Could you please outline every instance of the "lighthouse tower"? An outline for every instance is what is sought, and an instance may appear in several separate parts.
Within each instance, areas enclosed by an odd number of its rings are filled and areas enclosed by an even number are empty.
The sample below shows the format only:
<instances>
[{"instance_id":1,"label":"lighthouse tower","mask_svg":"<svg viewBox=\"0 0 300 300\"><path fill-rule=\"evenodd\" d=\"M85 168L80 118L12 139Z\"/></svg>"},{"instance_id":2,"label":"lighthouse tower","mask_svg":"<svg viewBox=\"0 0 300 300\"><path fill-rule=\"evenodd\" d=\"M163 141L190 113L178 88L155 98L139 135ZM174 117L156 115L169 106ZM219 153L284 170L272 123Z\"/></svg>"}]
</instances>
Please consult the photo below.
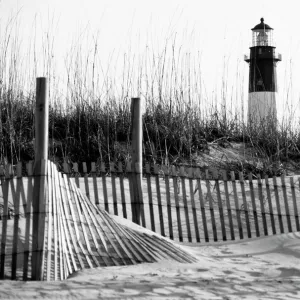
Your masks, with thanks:
<instances>
[{"instance_id":1,"label":"lighthouse tower","mask_svg":"<svg viewBox=\"0 0 300 300\"><path fill-rule=\"evenodd\" d=\"M277 86L277 81L276 66L278 61L281 61L281 54L275 54L275 47L273 39L273 28L264 23L264 19L261 17L261 23L252 28L252 45L250 48L250 57L245 55L245 60L249 65L249 87L248 110L248 122L259 122L265 119L271 118L272 120L276 120L277 116L276 104Z\"/></svg>"}]
</instances>

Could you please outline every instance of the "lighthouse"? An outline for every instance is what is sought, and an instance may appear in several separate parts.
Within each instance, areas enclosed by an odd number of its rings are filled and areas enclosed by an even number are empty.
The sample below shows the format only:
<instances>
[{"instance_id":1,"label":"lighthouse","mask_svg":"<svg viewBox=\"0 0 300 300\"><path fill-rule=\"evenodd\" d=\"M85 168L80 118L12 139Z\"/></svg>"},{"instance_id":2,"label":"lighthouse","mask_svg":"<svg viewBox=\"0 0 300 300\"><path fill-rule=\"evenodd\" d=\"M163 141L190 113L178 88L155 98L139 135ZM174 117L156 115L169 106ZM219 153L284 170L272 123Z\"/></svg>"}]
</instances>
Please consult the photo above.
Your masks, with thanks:
<instances>
[{"instance_id":1,"label":"lighthouse","mask_svg":"<svg viewBox=\"0 0 300 300\"><path fill-rule=\"evenodd\" d=\"M252 28L252 45L250 48L250 57L245 55L245 60L249 65L249 86L248 109L248 122L254 122L259 123L264 120L276 120L277 118L276 102L277 90L277 77L276 70L277 62L281 61L281 54L275 53L275 46L273 38L273 28L264 23L264 19L260 18L261 23Z\"/></svg>"}]
</instances>

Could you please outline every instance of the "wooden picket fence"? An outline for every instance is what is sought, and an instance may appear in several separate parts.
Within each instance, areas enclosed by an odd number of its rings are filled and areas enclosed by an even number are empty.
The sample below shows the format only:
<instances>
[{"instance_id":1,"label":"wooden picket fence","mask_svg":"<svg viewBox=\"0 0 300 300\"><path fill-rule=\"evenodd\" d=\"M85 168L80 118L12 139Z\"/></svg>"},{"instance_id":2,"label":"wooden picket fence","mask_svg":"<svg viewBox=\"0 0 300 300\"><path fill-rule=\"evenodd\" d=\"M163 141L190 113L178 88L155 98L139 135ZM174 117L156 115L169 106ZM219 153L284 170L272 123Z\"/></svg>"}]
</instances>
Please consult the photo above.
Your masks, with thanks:
<instances>
[{"instance_id":1,"label":"wooden picket fence","mask_svg":"<svg viewBox=\"0 0 300 300\"><path fill-rule=\"evenodd\" d=\"M64 174L58 173L56 165L47 161L45 208L38 213L44 221L44 231L33 227L33 190L35 178L32 172L32 164L0 167L1 186L0 201L0 230L1 234L0 271L0 279L37 279L33 271L38 265L35 257L41 257L41 279L46 280L65 279L72 273L82 268L149 262L164 258L185 262L193 262L193 258L165 239L141 233L119 224L111 215L117 215L130 220L134 219L134 213L140 210L139 221L141 225L163 236L179 242L198 243L218 241L237 240L296 231L300 231L299 215L298 210L300 199L300 176L262 178L240 173L237 179L234 172L201 172L199 168L187 168L171 166L145 165L142 183L142 203L132 202L133 187L130 183L130 174L135 172L128 166L111 164L107 169L104 163L92 164L89 171L86 164L82 164L79 171L78 164L64 164ZM42 236L42 246L34 250L33 236Z\"/></svg>"},{"instance_id":2,"label":"wooden picket fence","mask_svg":"<svg viewBox=\"0 0 300 300\"><path fill-rule=\"evenodd\" d=\"M130 220L134 220L134 214L137 208L140 212L140 225L173 240L181 242L204 242L233 240L270 235L295 231L300 231L298 207L300 202L300 178L296 176L287 177L285 176L268 178L268 176L256 178L251 174L246 175L239 172L238 179L234 172L228 173L224 171L201 172L199 168L193 167L189 168L170 166L146 165L144 169L142 192L143 203L136 203L132 201L133 188L130 184L128 175L133 172L128 165L111 163L108 169L104 163L91 163L88 170L86 162L80 165L76 163L70 164L65 163L62 170L69 178L73 177L77 186L97 207L111 214L118 215ZM0 175L8 177L14 176L12 167L8 165L5 169L0 167ZM26 165L27 172L31 169L30 164Z\"/></svg>"},{"instance_id":3,"label":"wooden picket fence","mask_svg":"<svg viewBox=\"0 0 300 300\"><path fill-rule=\"evenodd\" d=\"M132 190L128 176L132 171L129 166L124 166L120 163L116 164L111 163L108 169L104 163L91 163L89 171L85 162L81 165L64 163L64 172L70 177L74 177L77 185L91 201L111 214L120 215L133 221L136 206L140 211L140 225L171 239L181 242L204 242L233 240L270 235L295 231L300 231L298 208L300 204L300 180L299 176L291 177L284 176L268 178L268 176L255 178L251 173L247 175L240 173L238 175L233 172L228 173L224 171L201 172L199 168L190 168L170 166L146 165L144 169L142 189L143 203L132 203Z\"/></svg>"},{"instance_id":4,"label":"wooden picket fence","mask_svg":"<svg viewBox=\"0 0 300 300\"><path fill-rule=\"evenodd\" d=\"M102 266L113 266L134 264L144 262L154 262L164 258L186 263L197 261L191 256L167 240L157 235L146 234L122 225L104 210L100 209L86 197L76 186L74 180L58 172L56 165L47 160L42 164L43 174L43 183L39 192L44 194L44 204L40 204L39 213L33 211L34 187L36 178L32 172L32 164L27 165L28 177L22 177L22 163L18 164L16 168L17 174L13 178L12 168L7 166L4 176L1 181L0 202L0 230L1 234L0 271L0 279L45 280L61 280L65 279L74 272L84 268L90 268ZM33 221L36 213L38 218L45 221L36 228ZM34 239L39 236L39 246L35 248ZM38 274L34 271L38 269Z\"/></svg>"}]
</instances>

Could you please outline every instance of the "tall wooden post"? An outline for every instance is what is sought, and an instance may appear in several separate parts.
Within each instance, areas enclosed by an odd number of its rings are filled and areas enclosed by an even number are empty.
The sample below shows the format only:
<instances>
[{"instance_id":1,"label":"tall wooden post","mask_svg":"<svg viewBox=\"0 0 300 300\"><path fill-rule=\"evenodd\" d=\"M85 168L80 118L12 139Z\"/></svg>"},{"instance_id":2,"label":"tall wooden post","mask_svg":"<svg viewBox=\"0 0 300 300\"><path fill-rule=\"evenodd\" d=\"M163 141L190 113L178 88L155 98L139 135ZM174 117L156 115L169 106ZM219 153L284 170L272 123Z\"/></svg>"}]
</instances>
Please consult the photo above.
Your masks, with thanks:
<instances>
[{"instance_id":1,"label":"tall wooden post","mask_svg":"<svg viewBox=\"0 0 300 300\"><path fill-rule=\"evenodd\" d=\"M143 206L142 183L142 121L141 98L132 98L131 101L131 160L131 173L129 174L131 195L132 217L133 222L140 225L141 215L143 218ZM143 223L144 223L144 218L142 219Z\"/></svg>"},{"instance_id":2,"label":"tall wooden post","mask_svg":"<svg viewBox=\"0 0 300 300\"><path fill-rule=\"evenodd\" d=\"M35 154L34 171L33 169L34 177L33 200L33 217L32 240L32 280L43 280L44 241L45 229L45 211L47 192L47 181L46 177L47 173L48 145L49 102L47 95L47 79L43 77L36 79L36 98L35 121Z\"/></svg>"}]
</instances>

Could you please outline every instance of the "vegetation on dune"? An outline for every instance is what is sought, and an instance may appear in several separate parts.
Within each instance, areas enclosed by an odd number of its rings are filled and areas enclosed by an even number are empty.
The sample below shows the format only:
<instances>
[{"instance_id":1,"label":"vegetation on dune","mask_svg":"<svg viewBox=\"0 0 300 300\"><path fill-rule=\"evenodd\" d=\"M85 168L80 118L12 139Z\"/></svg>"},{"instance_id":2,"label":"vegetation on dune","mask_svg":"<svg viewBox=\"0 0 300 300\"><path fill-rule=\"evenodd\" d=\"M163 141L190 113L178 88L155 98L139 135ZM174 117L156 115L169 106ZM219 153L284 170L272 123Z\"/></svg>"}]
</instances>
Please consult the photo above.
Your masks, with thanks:
<instances>
[{"instance_id":1,"label":"vegetation on dune","mask_svg":"<svg viewBox=\"0 0 300 300\"><path fill-rule=\"evenodd\" d=\"M227 161L228 168L273 174L280 172L280 162L300 158L300 134L296 127L287 122L274 126L274 121L264 120L259 124L243 122L243 107L239 104L244 100L237 92L234 100L227 95L226 77L222 78L221 106L205 95L201 73L201 60L197 52L193 54L181 51L181 45L177 45L176 35L168 40L161 51L150 50L147 45L144 54L137 57L129 51L125 56L121 68L121 76L112 72L117 68L108 66L105 70L97 52L98 46L97 39L90 43L90 51L82 52L82 46L74 47L69 51L66 61L66 72L67 82L63 87L67 92L58 92L57 87L61 86L56 75L52 56L53 41L48 31L46 42L42 47L44 71L50 82L49 156L52 160L73 162L112 161L127 161L130 157L130 97L140 95L145 104L143 119L143 141L144 161L167 164L197 164L202 153L209 152L209 144L217 144L221 147L230 147L230 143L242 142L253 148L253 162L245 161L241 162ZM10 23L0 37L0 164L34 160L34 139L35 81L37 65L37 50L31 46L25 58L18 51L19 37L11 39L12 29ZM24 61L28 62L24 71Z\"/></svg>"},{"instance_id":2,"label":"vegetation on dune","mask_svg":"<svg viewBox=\"0 0 300 300\"><path fill-rule=\"evenodd\" d=\"M202 118L193 110L171 112L166 106L158 105L152 110L147 108L143 118L144 154L144 160L155 163L172 164L178 164L182 163L196 165L202 152L209 152L209 144L216 144L222 147L230 147L232 142L242 142L246 143L255 150L253 156L254 162L227 161L227 167L233 170L260 172L275 174L279 172L279 168L273 168L281 162L299 157L300 137L298 133L288 128L273 127L268 122L255 126L247 126L234 120L229 121L224 118L220 118L217 113ZM101 160L106 162L118 160L127 161L130 157L130 111L127 105L124 110L119 106L114 107L89 105L78 105L66 112L55 106L50 108L50 114L49 135L50 139L49 158L61 162L65 160L71 162L89 162ZM34 160L34 97L31 96L8 100L4 93L1 100L1 109L0 132L1 146L0 151L1 163Z\"/></svg>"}]
</instances>

